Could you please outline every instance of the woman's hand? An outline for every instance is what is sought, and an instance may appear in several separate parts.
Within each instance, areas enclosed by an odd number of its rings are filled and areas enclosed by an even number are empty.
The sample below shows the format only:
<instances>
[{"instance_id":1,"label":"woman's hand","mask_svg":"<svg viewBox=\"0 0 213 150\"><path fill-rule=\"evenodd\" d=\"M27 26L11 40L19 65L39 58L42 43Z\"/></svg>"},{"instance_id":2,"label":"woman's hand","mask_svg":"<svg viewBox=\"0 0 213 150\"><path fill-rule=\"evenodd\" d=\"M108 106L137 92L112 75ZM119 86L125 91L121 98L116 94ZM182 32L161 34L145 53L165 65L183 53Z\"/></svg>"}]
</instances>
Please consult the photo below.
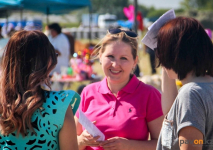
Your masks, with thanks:
<instances>
[{"instance_id":1,"label":"woman's hand","mask_svg":"<svg viewBox=\"0 0 213 150\"><path fill-rule=\"evenodd\" d=\"M98 147L100 143L100 142L97 141L97 139L101 136L94 137L87 132L87 130L85 130L80 134L82 135L78 136L78 141L81 146L85 146Z\"/></svg>"},{"instance_id":2,"label":"woman's hand","mask_svg":"<svg viewBox=\"0 0 213 150\"><path fill-rule=\"evenodd\" d=\"M129 140L124 138L118 137L114 137L112 138L105 140L107 141L100 142L100 146L103 147L104 150L129 150L130 145L131 146L128 141Z\"/></svg>"}]
</instances>

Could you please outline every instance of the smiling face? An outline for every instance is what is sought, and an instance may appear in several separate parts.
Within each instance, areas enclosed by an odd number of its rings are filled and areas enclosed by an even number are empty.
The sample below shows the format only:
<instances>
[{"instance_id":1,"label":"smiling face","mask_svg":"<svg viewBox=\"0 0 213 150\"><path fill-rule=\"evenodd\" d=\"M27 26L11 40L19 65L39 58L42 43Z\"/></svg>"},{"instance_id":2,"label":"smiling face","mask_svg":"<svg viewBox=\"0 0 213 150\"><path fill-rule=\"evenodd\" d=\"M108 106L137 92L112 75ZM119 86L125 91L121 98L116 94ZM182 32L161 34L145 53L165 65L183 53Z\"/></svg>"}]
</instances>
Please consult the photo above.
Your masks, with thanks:
<instances>
[{"instance_id":1,"label":"smiling face","mask_svg":"<svg viewBox=\"0 0 213 150\"><path fill-rule=\"evenodd\" d=\"M102 68L107 78L108 84L113 84L117 83L122 84L127 84L130 78L130 75L137 62L137 57L135 60L133 59L132 50L130 46L130 45L120 41L114 41L116 42L112 42L106 45L104 52L100 55L100 61L102 64Z\"/></svg>"}]
</instances>

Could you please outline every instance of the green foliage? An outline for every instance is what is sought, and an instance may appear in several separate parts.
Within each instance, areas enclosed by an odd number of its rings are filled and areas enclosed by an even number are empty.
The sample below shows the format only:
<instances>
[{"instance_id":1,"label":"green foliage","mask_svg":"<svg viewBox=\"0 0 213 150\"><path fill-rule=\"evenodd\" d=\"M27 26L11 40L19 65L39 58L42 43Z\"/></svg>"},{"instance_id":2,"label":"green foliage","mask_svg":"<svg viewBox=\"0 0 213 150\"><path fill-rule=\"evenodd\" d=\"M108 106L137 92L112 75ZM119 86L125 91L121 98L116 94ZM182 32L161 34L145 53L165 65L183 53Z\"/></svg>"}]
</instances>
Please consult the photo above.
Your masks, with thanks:
<instances>
[{"instance_id":1,"label":"green foliage","mask_svg":"<svg viewBox=\"0 0 213 150\"><path fill-rule=\"evenodd\" d=\"M169 10L170 9L156 9L158 10L152 9L154 10L150 11L149 12L147 15L148 18L158 17L157 18L164 14L165 12Z\"/></svg>"},{"instance_id":2,"label":"green foliage","mask_svg":"<svg viewBox=\"0 0 213 150\"><path fill-rule=\"evenodd\" d=\"M91 0L92 6L92 13L102 14L109 13L117 15L117 17L119 20L124 19L122 20L127 20L123 12L123 8L126 7L127 7L131 4L133 4L133 0ZM199 11L208 10L213 10L213 0L182 0L181 4L181 8L175 10L175 11L177 15L182 14L184 15L187 11L188 12L188 16L197 18L196 17L198 14L198 9ZM143 15L143 17L149 18L152 22L153 21L159 17L169 9L157 9L154 7L146 7L148 6L138 4L138 11L141 11ZM87 14L89 13L89 9L87 8L85 8L80 10L72 12L72 14L76 15L80 23L82 14ZM205 17L205 19L209 20L208 17ZM205 20L203 21L206 25L207 24ZM63 25L66 26L74 26L72 25Z\"/></svg>"},{"instance_id":3,"label":"green foliage","mask_svg":"<svg viewBox=\"0 0 213 150\"><path fill-rule=\"evenodd\" d=\"M108 13L117 15L118 20L127 20L127 19L124 14L123 9L124 7L128 7L130 4L134 4L132 0L91 0L92 6L92 13L103 14L104 14ZM144 17L153 18L157 19L159 17L169 9L157 9L154 7L146 7L148 6L138 4L138 11L142 12L143 16ZM83 14L87 14L89 13L89 9L87 8L85 8L80 10L72 12L72 14L77 16L79 23L81 20L82 13ZM177 12L183 12L183 9L178 9Z\"/></svg>"},{"instance_id":4,"label":"green foliage","mask_svg":"<svg viewBox=\"0 0 213 150\"><path fill-rule=\"evenodd\" d=\"M69 23L60 23L61 27L66 28L79 27L80 23L75 23L71 22Z\"/></svg>"},{"instance_id":5,"label":"green foliage","mask_svg":"<svg viewBox=\"0 0 213 150\"><path fill-rule=\"evenodd\" d=\"M147 14L148 14L150 9L147 7L143 5L139 5L138 7L138 11L142 12L143 16L147 16Z\"/></svg>"},{"instance_id":6,"label":"green foliage","mask_svg":"<svg viewBox=\"0 0 213 150\"><path fill-rule=\"evenodd\" d=\"M183 8L178 8L180 9L175 9L175 13L177 14L182 13L185 11Z\"/></svg>"},{"instance_id":7,"label":"green foliage","mask_svg":"<svg viewBox=\"0 0 213 150\"><path fill-rule=\"evenodd\" d=\"M181 6L185 9L188 10L192 9L207 10L213 10L213 0L184 0L181 2Z\"/></svg>"},{"instance_id":8,"label":"green foliage","mask_svg":"<svg viewBox=\"0 0 213 150\"><path fill-rule=\"evenodd\" d=\"M8 11L4 9L0 10L0 18L6 18L6 17L11 15L13 13L10 11Z\"/></svg>"},{"instance_id":9,"label":"green foliage","mask_svg":"<svg viewBox=\"0 0 213 150\"><path fill-rule=\"evenodd\" d=\"M150 18L157 18L159 17L167 11L170 9L156 9L156 8L152 6L153 7L148 7L144 5L139 5L138 7L138 11L142 12L143 16L143 17ZM184 12L184 9L182 8L178 9L175 10L176 13L180 13Z\"/></svg>"},{"instance_id":10,"label":"green foliage","mask_svg":"<svg viewBox=\"0 0 213 150\"><path fill-rule=\"evenodd\" d=\"M181 13L181 16L193 17L194 18L201 22L204 28L209 28L213 30L213 17L212 19L213 13L213 0L182 0L181 5L181 6L184 10L185 11Z\"/></svg>"},{"instance_id":11,"label":"green foliage","mask_svg":"<svg viewBox=\"0 0 213 150\"><path fill-rule=\"evenodd\" d=\"M124 7L128 7L129 5L129 4L128 0L91 0L92 6L92 11L93 13L97 13L102 14L109 13L117 15L117 18L120 19L126 19L124 15L123 10Z\"/></svg>"},{"instance_id":12,"label":"green foliage","mask_svg":"<svg viewBox=\"0 0 213 150\"><path fill-rule=\"evenodd\" d=\"M192 8L197 8L197 3L196 5L195 0L184 0L180 3L182 8L186 10L190 10Z\"/></svg>"},{"instance_id":13,"label":"green foliage","mask_svg":"<svg viewBox=\"0 0 213 150\"><path fill-rule=\"evenodd\" d=\"M207 10L213 10L213 0L193 0L197 3L198 7L198 8L203 9L207 9L205 10L209 9Z\"/></svg>"}]
</instances>

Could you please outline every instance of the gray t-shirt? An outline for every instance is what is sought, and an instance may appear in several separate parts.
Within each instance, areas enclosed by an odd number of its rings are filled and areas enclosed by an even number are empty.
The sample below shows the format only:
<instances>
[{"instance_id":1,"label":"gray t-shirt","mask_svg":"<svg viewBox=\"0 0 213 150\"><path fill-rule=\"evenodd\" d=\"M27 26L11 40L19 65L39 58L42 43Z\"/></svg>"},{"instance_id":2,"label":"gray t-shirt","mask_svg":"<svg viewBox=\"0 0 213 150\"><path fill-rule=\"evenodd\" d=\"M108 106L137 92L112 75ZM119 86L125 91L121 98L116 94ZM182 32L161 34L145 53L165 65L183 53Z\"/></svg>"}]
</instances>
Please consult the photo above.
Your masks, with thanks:
<instances>
[{"instance_id":1,"label":"gray t-shirt","mask_svg":"<svg viewBox=\"0 0 213 150\"><path fill-rule=\"evenodd\" d=\"M179 93L170 110L168 114L165 118L162 127L159 137L157 145L157 150L180 150L179 145L178 135L180 130L185 127L192 126L198 129L204 135L203 146L202 150L208 150L213 149L213 83L188 83L183 86L179 91ZM202 146L202 140L193 141L189 140L187 141L181 141L180 143L193 143L194 146Z\"/></svg>"}]
</instances>

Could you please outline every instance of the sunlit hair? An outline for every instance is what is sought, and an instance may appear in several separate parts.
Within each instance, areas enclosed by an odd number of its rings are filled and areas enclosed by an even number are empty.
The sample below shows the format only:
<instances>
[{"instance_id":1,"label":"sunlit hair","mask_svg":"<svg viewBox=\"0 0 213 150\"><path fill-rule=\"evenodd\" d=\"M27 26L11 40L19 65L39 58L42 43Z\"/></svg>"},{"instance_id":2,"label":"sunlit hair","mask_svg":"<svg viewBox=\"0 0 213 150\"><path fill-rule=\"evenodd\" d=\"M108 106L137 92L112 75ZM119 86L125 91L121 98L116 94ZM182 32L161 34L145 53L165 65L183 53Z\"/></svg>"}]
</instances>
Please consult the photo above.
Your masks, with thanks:
<instances>
[{"instance_id":1,"label":"sunlit hair","mask_svg":"<svg viewBox=\"0 0 213 150\"><path fill-rule=\"evenodd\" d=\"M25 137L26 130L29 129L34 132L33 127L31 123L31 117L35 110L42 106L44 99L43 91L40 85L43 83L50 87L49 74L54 67L57 63L57 60L54 48L50 43L48 39L42 32L38 31L19 31L14 34L10 39L8 43L5 48L1 65L2 71L0 82L0 120L1 134L7 135L17 130L18 135L20 133Z\"/></svg>"},{"instance_id":2,"label":"sunlit hair","mask_svg":"<svg viewBox=\"0 0 213 150\"><path fill-rule=\"evenodd\" d=\"M192 71L195 76L201 76L208 75L213 76L213 46L211 41L201 24L196 20L192 18L178 17L166 23L160 30L157 37L157 41L156 56L159 62L158 65L159 67L161 65L168 69L173 69L178 76L180 80L184 79L188 73Z\"/></svg>"},{"instance_id":3,"label":"sunlit hair","mask_svg":"<svg viewBox=\"0 0 213 150\"><path fill-rule=\"evenodd\" d=\"M104 53L105 49L107 45L112 43L113 42L118 41L118 42L120 41L125 43L129 45L130 45L130 46L132 50L132 55L134 60L136 59L138 51L138 40L139 39L130 37L123 32L121 32L117 34L112 34L108 32L105 36L95 47L95 49L92 54L92 58L94 59L98 58L100 54Z\"/></svg>"}]
</instances>

